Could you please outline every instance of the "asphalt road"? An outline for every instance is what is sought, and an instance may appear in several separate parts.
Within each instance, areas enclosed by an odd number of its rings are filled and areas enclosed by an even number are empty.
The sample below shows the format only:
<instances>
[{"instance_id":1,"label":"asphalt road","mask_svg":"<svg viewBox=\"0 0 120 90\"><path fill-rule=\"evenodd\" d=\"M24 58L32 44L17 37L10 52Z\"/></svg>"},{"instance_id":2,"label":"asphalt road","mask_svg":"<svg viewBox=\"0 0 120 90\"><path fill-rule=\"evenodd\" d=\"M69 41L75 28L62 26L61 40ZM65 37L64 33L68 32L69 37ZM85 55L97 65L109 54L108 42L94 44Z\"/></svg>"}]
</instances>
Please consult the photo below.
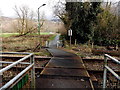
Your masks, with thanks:
<instances>
[{"instance_id":1,"label":"asphalt road","mask_svg":"<svg viewBox=\"0 0 120 90\"><path fill-rule=\"evenodd\" d=\"M55 39L49 42L49 46L50 48L54 48L57 47L57 43L59 42L60 34L57 34L55 38L53 38Z\"/></svg>"}]
</instances>

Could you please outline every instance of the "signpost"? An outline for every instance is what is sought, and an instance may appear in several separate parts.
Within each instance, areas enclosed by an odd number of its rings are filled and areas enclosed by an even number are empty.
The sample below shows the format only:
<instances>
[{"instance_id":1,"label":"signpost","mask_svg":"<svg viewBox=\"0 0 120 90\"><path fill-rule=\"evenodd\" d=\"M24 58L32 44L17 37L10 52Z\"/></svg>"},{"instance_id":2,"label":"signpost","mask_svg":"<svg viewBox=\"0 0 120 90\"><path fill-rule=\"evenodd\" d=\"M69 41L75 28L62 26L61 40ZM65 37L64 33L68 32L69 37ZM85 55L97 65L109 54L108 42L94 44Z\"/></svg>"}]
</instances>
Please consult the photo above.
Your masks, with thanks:
<instances>
[{"instance_id":1,"label":"signpost","mask_svg":"<svg viewBox=\"0 0 120 90\"><path fill-rule=\"evenodd\" d=\"M68 36L70 36L70 47L71 45L71 40L72 34L72 30L70 30L72 29L68 30Z\"/></svg>"}]
</instances>

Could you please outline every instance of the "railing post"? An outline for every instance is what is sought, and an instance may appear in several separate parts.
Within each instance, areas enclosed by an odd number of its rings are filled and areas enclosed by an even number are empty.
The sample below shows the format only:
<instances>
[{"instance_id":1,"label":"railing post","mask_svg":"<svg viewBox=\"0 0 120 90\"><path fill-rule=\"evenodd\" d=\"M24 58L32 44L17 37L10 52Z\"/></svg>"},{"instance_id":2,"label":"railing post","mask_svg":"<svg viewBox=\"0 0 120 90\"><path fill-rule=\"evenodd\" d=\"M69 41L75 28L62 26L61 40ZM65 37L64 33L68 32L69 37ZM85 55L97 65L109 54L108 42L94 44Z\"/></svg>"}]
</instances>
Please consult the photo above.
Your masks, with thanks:
<instances>
[{"instance_id":1,"label":"railing post","mask_svg":"<svg viewBox=\"0 0 120 90\"><path fill-rule=\"evenodd\" d=\"M35 70L34 65L31 70L31 88L34 89L35 89ZM30 63L33 64L33 62L35 66L34 57L34 56L33 54L30 58Z\"/></svg>"},{"instance_id":2,"label":"railing post","mask_svg":"<svg viewBox=\"0 0 120 90\"><path fill-rule=\"evenodd\" d=\"M104 54L104 68L103 81L103 90L105 90L106 86L107 74L107 70L105 66L107 65L107 58Z\"/></svg>"}]
</instances>

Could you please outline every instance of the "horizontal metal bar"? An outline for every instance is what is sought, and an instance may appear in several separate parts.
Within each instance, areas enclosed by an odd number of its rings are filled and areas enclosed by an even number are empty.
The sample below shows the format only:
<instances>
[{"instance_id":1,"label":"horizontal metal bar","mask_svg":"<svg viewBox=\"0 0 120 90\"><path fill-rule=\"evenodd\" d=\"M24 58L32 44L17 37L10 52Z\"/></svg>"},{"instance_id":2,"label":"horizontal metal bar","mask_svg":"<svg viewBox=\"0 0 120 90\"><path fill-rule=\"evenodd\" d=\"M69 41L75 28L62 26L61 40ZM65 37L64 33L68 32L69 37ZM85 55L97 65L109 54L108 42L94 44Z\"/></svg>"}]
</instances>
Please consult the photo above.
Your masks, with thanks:
<instances>
[{"instance_id":1,"label":"horizontal metal bar","mask_svg":"<svg viewBox=\"0 0 120 90\"><path fill-rule=\"evenodd\" d=\"M32 53L20 52L0 52L0 54L17 54L22 55L20 54L24 55L28 55Z\"/></svg>"},{"instance_id":2,"label":"horizontal metal bar","mask_svg":"<svg viewBox=\"0 0 120 90\"><path fill-rule=\"evenodd\" d=\"M4 68L0 70L0 74L4 72L5 71L6 71L14 66L20 62L21 62L28 58L32 56L33 54L31 52L31 54L24 57L25 58L20 59L17 61L11 64Z\"/></svg>"},{"instance_id":3,"label":"horizontal metal bar","mask_svg":"<svg viewBox=\"0 0 120 90\"><path fill-rule=\"evenodd\" d=\"M0 61L0 64L10 64L15 62L10 62L4 61ZM25 62L18 62L21 64L29 64L31 63Z\"/></svg>"},{"instance_id":4,"label":"horizontal metal bar","mask_svg":"<svg viewBox=\"0 0 120 90\"><path fill-rule=\"evenodd\" d=\"M1 86L0 90L8 89L7 88L11 85L18 79L31 68L32 68L34 64L30 65L21 72L11 80L2 87Z\"/></svg>"},{"instance_id":5,"label":"horizontal metal bar","mask_svg":"<svg viewBox=\"0 0 120 90\"><path fill-rule=\"evenodd\" d=\"M109 58L113 61L114 61L118 64L120 64L120 61L114 58L107 54L104 55Z\"/></svg>"},{"instance_id":6,"label":"horizontal metal bar","mask_svg":"<svg viewBox=\"0 0 120 90\"><path fill-rule=\"evenodd\" d=\"M110 72L119 80L120 80L120 76L116 73L109 67L105 65L105 68Z\"/></svg>"}]
</instances>

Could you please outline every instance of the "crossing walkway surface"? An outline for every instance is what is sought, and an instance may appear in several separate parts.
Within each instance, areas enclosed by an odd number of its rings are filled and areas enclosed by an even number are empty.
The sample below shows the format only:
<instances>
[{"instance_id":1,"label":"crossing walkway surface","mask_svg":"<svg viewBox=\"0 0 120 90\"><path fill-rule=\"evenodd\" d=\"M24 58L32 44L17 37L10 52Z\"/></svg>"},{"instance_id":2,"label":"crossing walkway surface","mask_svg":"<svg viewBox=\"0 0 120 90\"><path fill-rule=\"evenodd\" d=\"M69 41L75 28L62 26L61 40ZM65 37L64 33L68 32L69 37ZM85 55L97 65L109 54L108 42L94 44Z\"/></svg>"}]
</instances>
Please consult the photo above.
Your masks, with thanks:
<instances>
[{"instance_id":1,"label":"crossing walkway surface","mask_svg":"<svg viewBox=\"0 0 120 90\"><path fill-rule=\"evenodd\" d=\"M66 52L66 51L54 48L49 48L48 50L52 55L53 57L47 64L40 74L40 77L36 79L36 88L57 88L55 89L62 88L75 88L86 89L84 88L92 90L92 85L89 74L88 74L87 70L86 70L84 65L82 59L76 55L72 53Z\"/></svg>"}]
</instances>

